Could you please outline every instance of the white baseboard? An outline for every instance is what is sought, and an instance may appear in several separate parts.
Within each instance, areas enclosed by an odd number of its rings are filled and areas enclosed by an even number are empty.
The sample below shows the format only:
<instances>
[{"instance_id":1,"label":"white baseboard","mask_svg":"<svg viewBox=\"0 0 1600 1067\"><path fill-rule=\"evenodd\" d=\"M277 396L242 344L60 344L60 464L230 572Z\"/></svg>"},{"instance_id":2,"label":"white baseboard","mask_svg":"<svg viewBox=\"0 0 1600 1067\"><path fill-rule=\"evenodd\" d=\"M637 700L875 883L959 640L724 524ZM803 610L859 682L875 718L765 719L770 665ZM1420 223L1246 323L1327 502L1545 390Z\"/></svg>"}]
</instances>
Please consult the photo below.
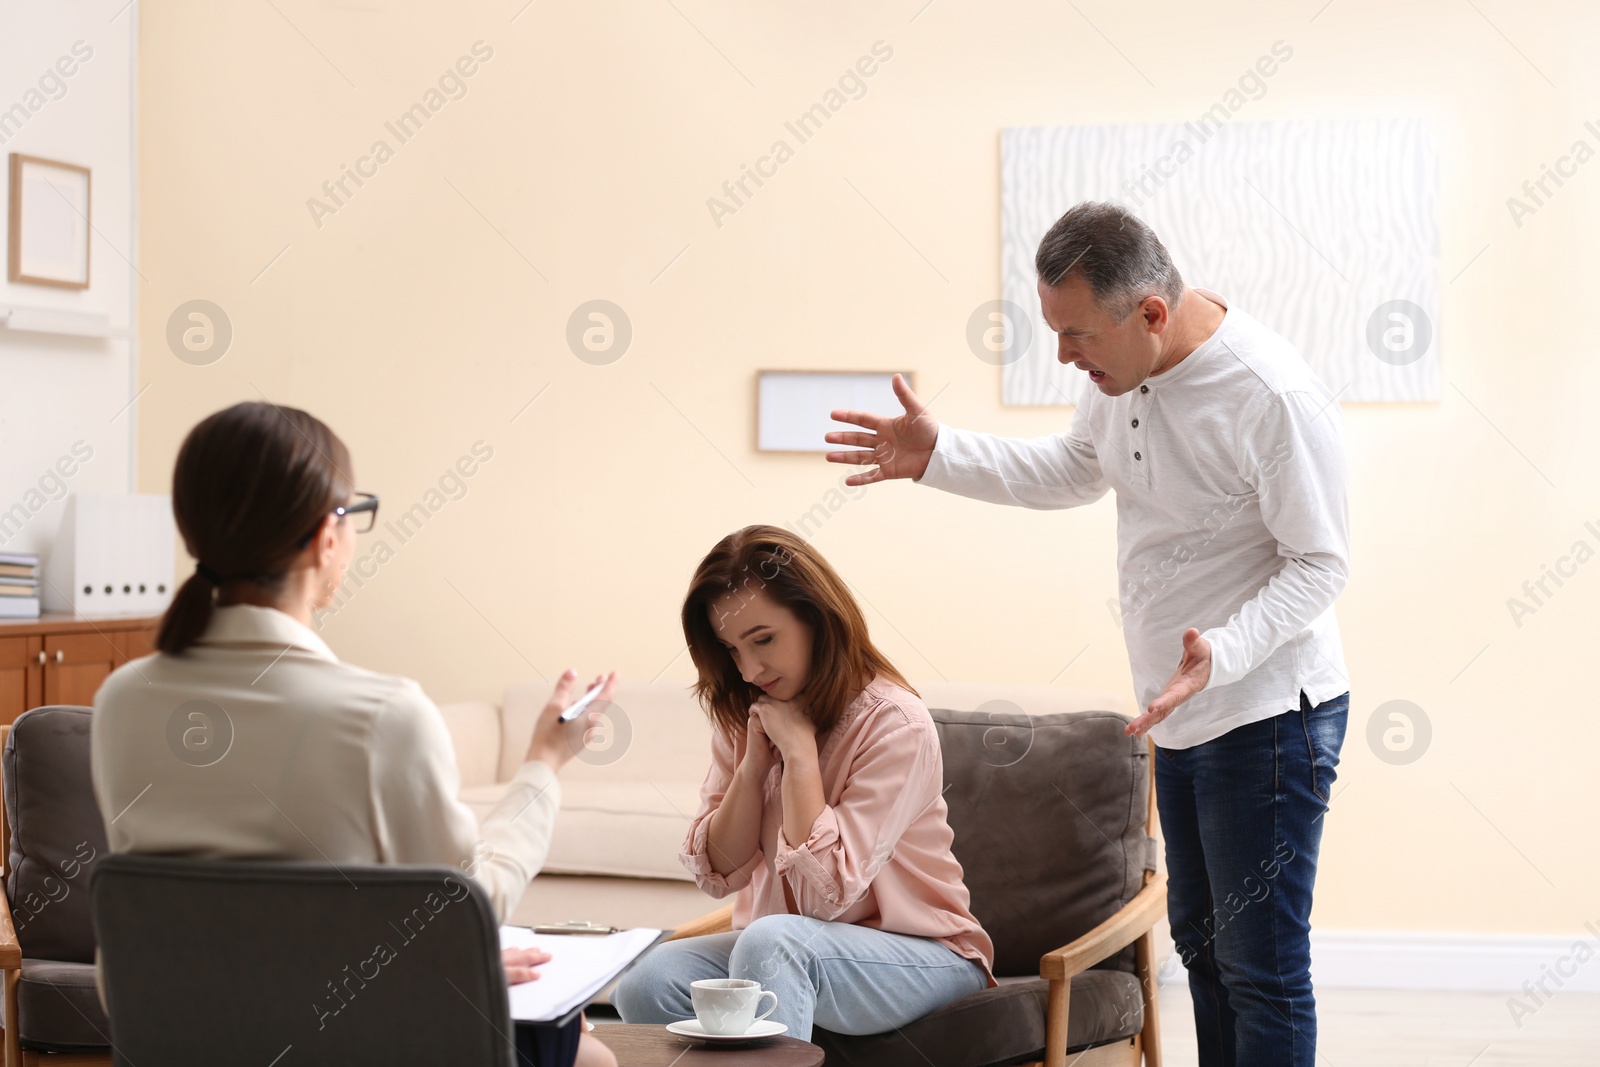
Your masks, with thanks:
<instances>
[{"instance_id":1,"label":"white baseboard","mask_svg":"<svg viewBox=\"0 0 1600 1067\"><path fill-rule=\"evenodd\" d=\"M1544 991L1600 992L1600 922L1591 929L1565 936L1410 933L1313 930L1312 937L1313 981L1318 988L1371 988L1523 992L1524 984L1544 982Z\"/></svg>"},{"instance_id":2,"label":"white baseboard","mask_svg":"<svg viewBox=\"0 0 1600 1067\"><path fill-rule=\"evenodd\" d=\"M1598 921L1569 936L1318 930L1312 932L1312 976L1316 988L1395 989L1508 992L1544 998L1556 991L1600 992L1600 925ZM1158 978L1161 984L1187 981L1162 922L1157 929Z\"/></svg>"}]
</instances>

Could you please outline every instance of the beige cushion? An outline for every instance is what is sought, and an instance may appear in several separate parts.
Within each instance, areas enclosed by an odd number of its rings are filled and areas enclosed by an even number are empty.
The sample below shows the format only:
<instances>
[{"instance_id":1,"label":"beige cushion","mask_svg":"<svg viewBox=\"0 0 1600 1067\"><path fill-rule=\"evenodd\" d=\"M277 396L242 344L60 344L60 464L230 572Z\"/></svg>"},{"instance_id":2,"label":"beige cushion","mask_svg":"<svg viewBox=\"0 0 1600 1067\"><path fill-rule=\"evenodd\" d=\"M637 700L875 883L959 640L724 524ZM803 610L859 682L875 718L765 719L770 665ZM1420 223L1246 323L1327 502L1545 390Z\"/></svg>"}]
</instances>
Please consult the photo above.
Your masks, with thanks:
<instances>
[{"instance_id":1,"label":"beige cushion","mask_svg":"<svg viewBox=\"0 0 1600 1067\"><path fill-rule=\"evenodd\" d=\"M502 779L498 774L501 752L501 716L498 708L486 701L468 701L439 705L440 711L450 733L463 788L490 785Z\"/></svg>"},{"instance_id":2,"label":"beige cushion","mask_svg":"<svg viewBox=\"0 0 1600 1067\"><path fill-rule=\"evenodd\" d=\"M698 806L699 782L566 781L563 773L561 806L543 873L606 875L616 877L694 881L677 858L690 820ZM496 805L507 787L503 784L462 789L462 798L481 819Z\"/></svg>"},{"instance_id":3,"label":"beige cushion","mask_svg":"<svg viewBox=\"0 0 1600 1067\"><path fill-rule=\"evenodd\" d=\"M702 781L710 763L711 730L686 681L665 679L655 682L620 681L604 733L592 741L595 747L570 761L561 771L562 781ZM502 737L497 780L508 781L521 762L531 738L533 726L551 692L551 686L540 681L509 686L502 710Z\"/></svg>"}]
</instances>

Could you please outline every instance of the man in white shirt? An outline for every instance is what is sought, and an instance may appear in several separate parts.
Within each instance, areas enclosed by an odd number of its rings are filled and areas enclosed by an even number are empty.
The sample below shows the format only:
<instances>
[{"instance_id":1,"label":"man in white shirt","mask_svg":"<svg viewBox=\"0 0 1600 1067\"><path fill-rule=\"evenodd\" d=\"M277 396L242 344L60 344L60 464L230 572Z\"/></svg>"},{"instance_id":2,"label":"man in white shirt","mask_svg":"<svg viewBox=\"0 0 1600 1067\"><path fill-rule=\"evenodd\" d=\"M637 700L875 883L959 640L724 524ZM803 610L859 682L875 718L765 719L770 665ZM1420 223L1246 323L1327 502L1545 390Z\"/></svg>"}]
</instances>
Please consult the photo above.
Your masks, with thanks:
<instances>
[{"instance_id":1,"label":"man in white shirt","mask_svg":"<svg viewBox=\"0 0 1600 1067\"><path fill-rule=\"evenodd\" d=\"M829 461L877 466L846 480L855 486L898 477L985 501L1035 508L1079 507L1116 490L1121 619L1142 711L1127 732L1154 740L1159 814L1166 839L1171 930L1190 977L1202 1065L1310 1067L1315 1058L1316 1018L1309 971L1309 918L1320 835L1348 716L1348 682L1333 605L1348 576L1347 469L1339 406L1288 341L1210 291L1186 287L1154 232L1119 205L1084 202L1067 212L1044 237L1035 258L1044 319L1059 338L1058 359L1089 374L1091 386L1066 433L1025 441L940 426L899 375L894 380L902 416L836 410L832 417L867 430L831 432L826 441L863 450L828 453Z\"/></svg>"}]
</instances>

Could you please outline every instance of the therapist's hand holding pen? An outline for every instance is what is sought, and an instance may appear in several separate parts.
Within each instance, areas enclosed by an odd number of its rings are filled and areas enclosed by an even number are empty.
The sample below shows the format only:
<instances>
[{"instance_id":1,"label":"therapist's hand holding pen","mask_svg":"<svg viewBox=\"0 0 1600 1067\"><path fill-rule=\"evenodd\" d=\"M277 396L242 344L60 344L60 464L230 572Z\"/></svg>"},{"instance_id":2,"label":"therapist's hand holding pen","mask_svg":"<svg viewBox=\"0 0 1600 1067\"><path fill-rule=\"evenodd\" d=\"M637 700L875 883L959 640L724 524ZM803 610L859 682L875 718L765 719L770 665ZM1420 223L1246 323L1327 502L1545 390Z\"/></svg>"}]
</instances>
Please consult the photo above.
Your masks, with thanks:
<instances>
[{"instance_id":1,"label":"therapist's hand holding pen","mask_svg":"<svg viewBox=\"0 0 1600 1067\"><path fill-rule=\"evenodd\" d=\"M601 723L617 681L616 671L597 677L592 685L605 685L576 719L562 723L561 714L581 695L576 683L576 672L569 668L562 674L536 723L525 760L540 760L557 771L582 747L583 733ZM514 948L502 950L502 959L509 985L536 980L539 976L537 967L551 959L550 954L539 949Z\"/></svg>"},{"instance_id":2,"label":"therapist's hand holding pen","mask_svg":"<svg viewBox=\"0 0 1600 1067\"><path fill-rule=\"evenodd\" d=\"M569 668L561 676L535 724L526 759L542 761L556 772L585 746L589 731L601 727L618 679L616 671L597 677L590 687L578 688L575 671ZM503 949L502 960L508 986L538 979L538 966L550 961L551 955L540 949ZM574 1067L617 1067L616 1056L594 1034L585 1032L580 1035ZM570 721L562 722L562 714L592 686L601 686L583 709L578 709ZM583 1026L586 1031L593 1028L585 1018Z\"/></svg>"},{"instance_id":3,"label":"therapist's hand holding pen","mask_svg":"<svg viewBox=\"0 0 1600 1067\"><path fill-rule=\"evenodd\" d=\"M561 713L590 687L578 687L575 671L569 668L562 674L535 725L526 759L542 761L557 771L574 755L583 748L587 732L602 725L618 680L617 672L597 676L591 686L603 684L603 688L572 722L561 722Z\"/></svg>"}]
</instances>

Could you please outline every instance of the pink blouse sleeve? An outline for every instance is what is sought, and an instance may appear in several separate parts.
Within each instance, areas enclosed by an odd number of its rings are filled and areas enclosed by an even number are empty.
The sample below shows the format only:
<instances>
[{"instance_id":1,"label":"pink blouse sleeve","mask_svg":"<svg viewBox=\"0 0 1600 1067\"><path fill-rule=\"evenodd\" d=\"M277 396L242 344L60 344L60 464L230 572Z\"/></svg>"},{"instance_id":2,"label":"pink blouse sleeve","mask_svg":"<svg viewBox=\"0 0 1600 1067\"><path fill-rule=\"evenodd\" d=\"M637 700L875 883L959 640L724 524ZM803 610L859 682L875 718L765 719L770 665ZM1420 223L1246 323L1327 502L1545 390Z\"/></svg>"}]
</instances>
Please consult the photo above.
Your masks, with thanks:
<instances>
[{"instance_id":1,"label":"pink blouse sleeve","mask_svg":"<svg viewBox=\"0 0 1600 1067\"><path fill-rule=\"evenodd\" d=\"M732 776L742 756L743 741L737 745L719 728L713 730L712 763L700 792L700 806L690 825L680 856L680 861L693 876L700 889L712 897L720 899L748 885L754 872L764 861L764 854L759 846L744 864L727 875L718 874L710 863L708 838L712 816L718 808L732 780Z\"/></svg>"},{"instance_id":2,"label":"pink blouse sleeve","mask_svg":"<svg viewBox=\"0 0 1600 1067\"><path fill-rule=\"evenodd\" d=\"M906 724L873 741L856 757L837 804L825 806L811 827L809 838L794 847L788 843L780 826L774 867L789 885L802 914L822 920L833 920L847 911L863 896L908 829L941 795L942 755L932 726Z\"/></svg>"}]
</instances>

